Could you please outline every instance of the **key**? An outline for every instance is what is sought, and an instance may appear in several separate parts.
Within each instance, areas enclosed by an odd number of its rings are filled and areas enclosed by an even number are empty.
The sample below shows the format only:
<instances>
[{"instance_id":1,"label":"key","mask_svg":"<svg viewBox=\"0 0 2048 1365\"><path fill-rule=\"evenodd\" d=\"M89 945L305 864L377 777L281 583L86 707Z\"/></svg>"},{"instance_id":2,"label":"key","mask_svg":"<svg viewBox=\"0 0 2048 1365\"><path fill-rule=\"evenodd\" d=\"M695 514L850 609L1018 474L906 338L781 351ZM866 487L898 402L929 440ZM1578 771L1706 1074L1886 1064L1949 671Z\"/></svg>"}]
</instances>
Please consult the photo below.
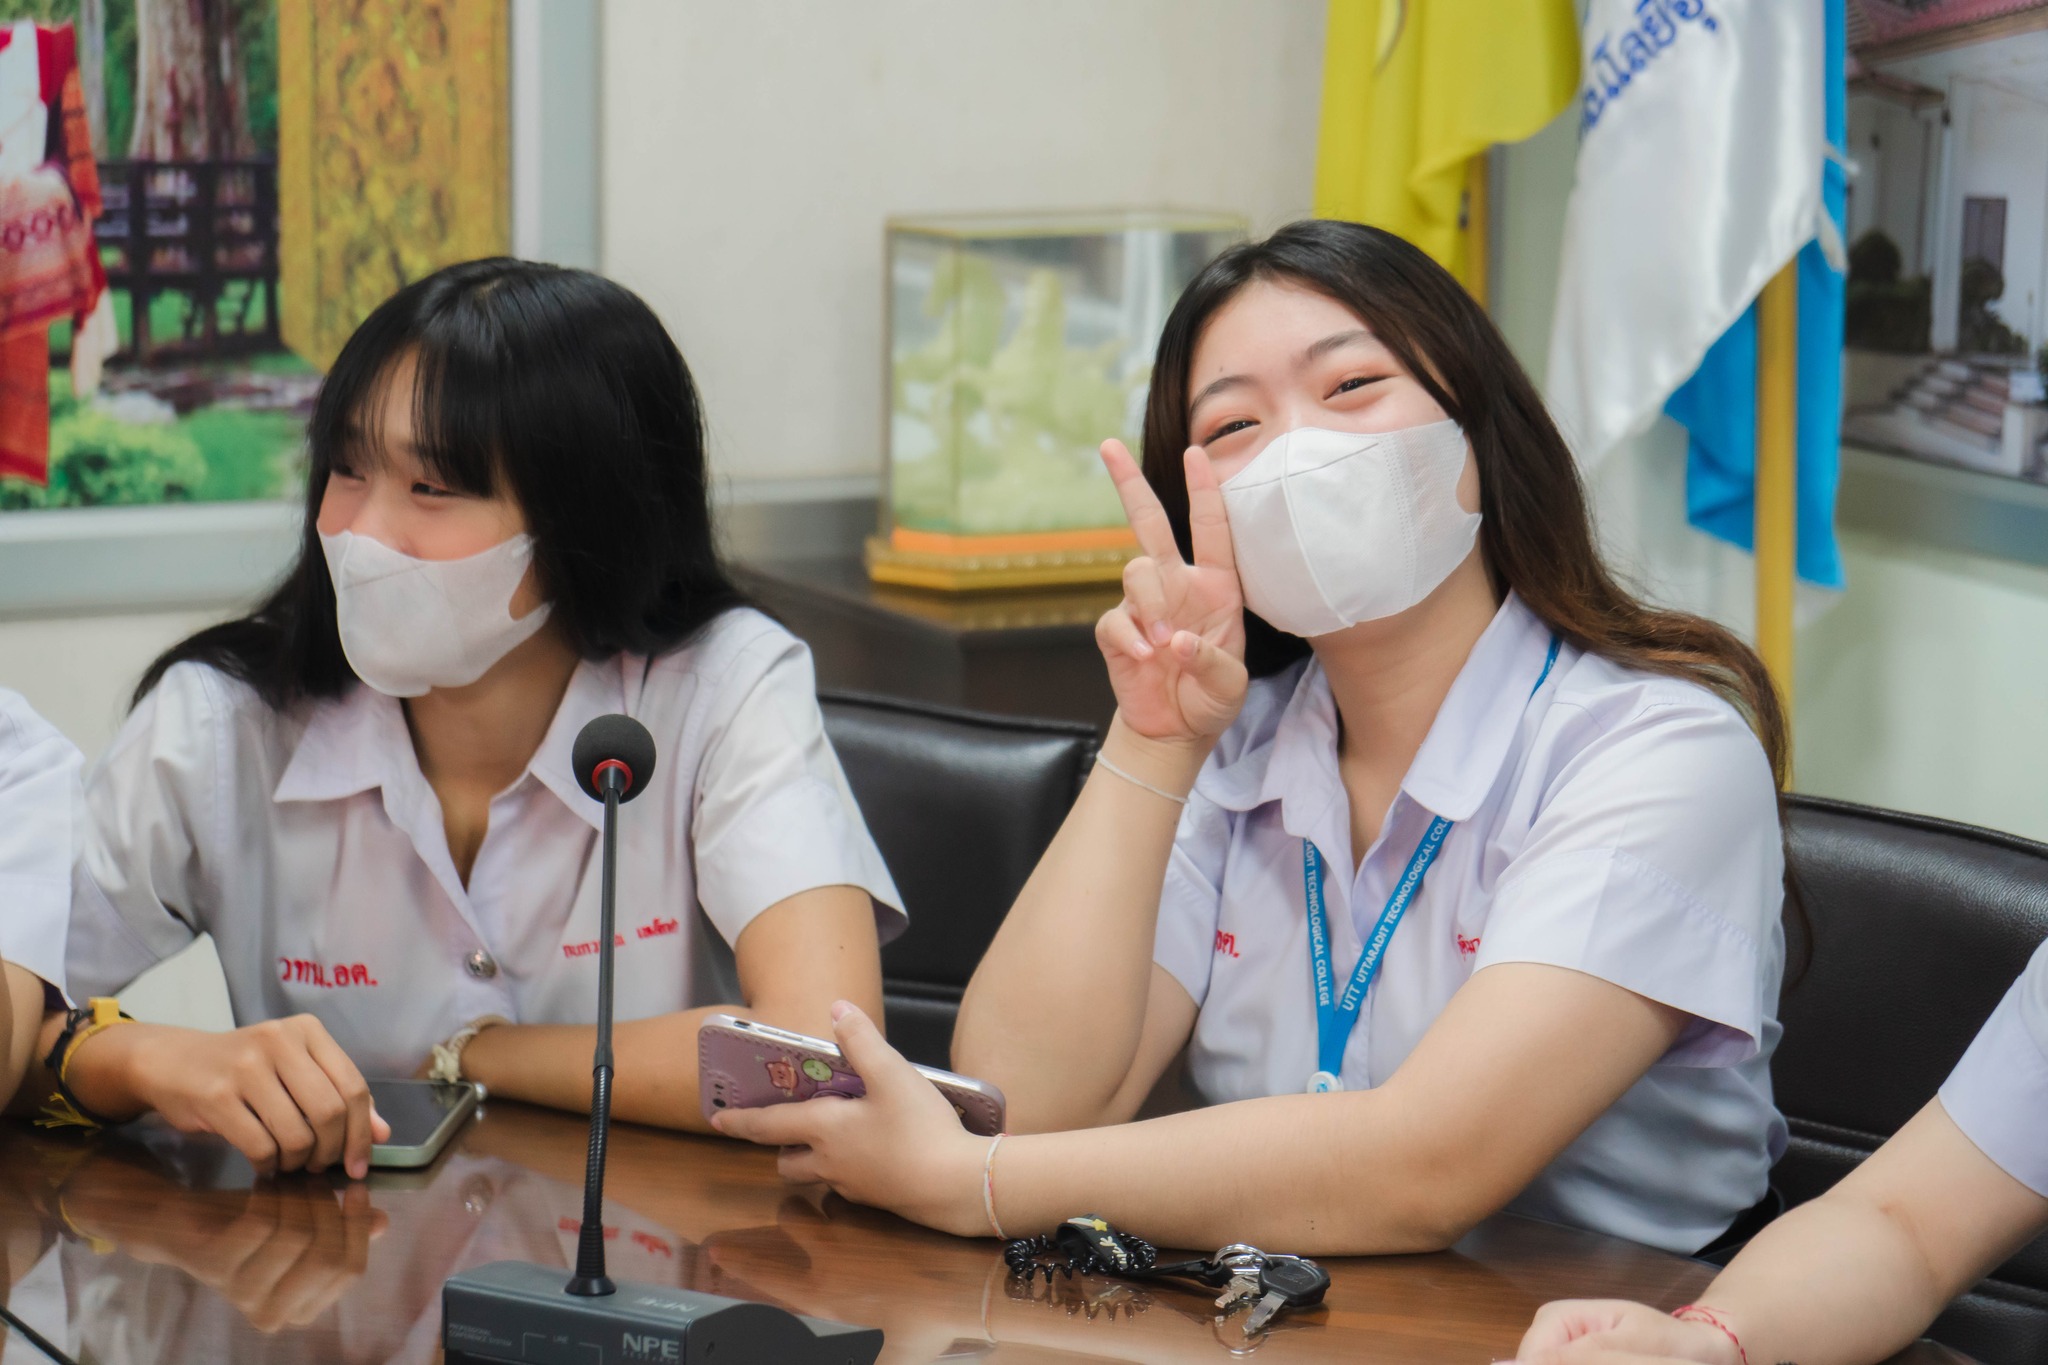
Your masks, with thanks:
<instances>
[{"instance_id":1,"label":"key","mask_svg":"<svg viewBox=\"0 0 2048 1365\"><path fill-rule=\"evenodd\" d=\"M1291 1256L1269 1257L1260 1270L1258 1287L1262 1295L1243 1324L1247 1338L1263 1332L1281 1310L1306 1308L1321 1303L1330 1285L1329 1274L1313 1261Z\"/></svg>"},{"instance_id":2,"label":"key","mask_svg":"<svg viewBox=\"0 0 2048 1365\"><path fill-rule=\"evenodd\" d=\"M1215 1307L1226 1316L1246 1304L1260 1297L1262 1291L1258 1274L1254 1272L1239 1272L1231 1279L1215 1302Z\"/></svg>"}]
</instances>

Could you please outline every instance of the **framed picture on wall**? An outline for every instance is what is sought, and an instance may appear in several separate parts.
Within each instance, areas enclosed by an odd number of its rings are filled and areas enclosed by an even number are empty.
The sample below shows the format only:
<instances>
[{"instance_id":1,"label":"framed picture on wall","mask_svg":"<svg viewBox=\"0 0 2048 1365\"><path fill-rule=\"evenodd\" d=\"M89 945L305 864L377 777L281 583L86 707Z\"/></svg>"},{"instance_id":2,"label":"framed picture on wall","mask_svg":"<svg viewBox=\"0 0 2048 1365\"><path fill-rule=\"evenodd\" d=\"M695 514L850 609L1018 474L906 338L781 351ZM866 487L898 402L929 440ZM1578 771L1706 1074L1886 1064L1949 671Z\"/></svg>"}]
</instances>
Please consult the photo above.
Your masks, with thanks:
<instances>
[{"instance_id":1,"label":"framed picture on wall","mask_svg":"<svg viewBox=\"0 0 2048 1365\"><path fill-rule=\"evenodd\" d=\"M1848 0L1849 48L1848 156L1853 165L1848 210L1850 265L1846 307L1844 440L1852 444L1933 463L2048 485L2048 154L2048 0Z\"/></svg>"},{"instance_id":2,"label":"framed picture on wall","mask_svg":"<svg viewBox=\"0 0 2048 1365\"><path fill-rule=\"evenodd\" d=\"M395 289L445 263L509 250L508 4L499 0L0 0L0 387L0 536L11 517L78 509L226 504L297 498L301 486L304 432L324 367L362 316ZM30 241L54 223L40 261L8 271L9 242ZM51 130L33 156L8 154L40 120Z\"/></svg>"}]
</instances>

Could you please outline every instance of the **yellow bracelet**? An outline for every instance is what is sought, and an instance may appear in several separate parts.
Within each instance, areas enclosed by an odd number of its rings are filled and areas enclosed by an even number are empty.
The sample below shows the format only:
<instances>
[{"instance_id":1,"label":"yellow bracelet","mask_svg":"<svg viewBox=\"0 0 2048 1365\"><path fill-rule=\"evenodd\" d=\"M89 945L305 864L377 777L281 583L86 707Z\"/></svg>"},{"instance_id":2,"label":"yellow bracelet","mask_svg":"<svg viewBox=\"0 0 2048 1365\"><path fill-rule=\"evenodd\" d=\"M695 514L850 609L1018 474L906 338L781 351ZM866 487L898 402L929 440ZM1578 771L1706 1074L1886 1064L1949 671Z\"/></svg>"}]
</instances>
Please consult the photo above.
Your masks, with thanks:
<instances>
[{"instance_id":1,"label":"yellow bracelet","mask_svg":"<svg viewBox=\"0 0 2048 1365\"><path fill-rule=\"evenodd\" d=\"M78 1127L93 1130L106 1126L106 1121L86 1108L68 1085L68 1068L79 1047L88 1039L117 1025L134 1021L121 1012L117 998L95 997L88 1001L89 1015L80 1018L76 1012L46 1063L55 1074L56 1088L43 1106L43 1115L36 1120L39 1127Z\"/></svg>"}]
</instances>

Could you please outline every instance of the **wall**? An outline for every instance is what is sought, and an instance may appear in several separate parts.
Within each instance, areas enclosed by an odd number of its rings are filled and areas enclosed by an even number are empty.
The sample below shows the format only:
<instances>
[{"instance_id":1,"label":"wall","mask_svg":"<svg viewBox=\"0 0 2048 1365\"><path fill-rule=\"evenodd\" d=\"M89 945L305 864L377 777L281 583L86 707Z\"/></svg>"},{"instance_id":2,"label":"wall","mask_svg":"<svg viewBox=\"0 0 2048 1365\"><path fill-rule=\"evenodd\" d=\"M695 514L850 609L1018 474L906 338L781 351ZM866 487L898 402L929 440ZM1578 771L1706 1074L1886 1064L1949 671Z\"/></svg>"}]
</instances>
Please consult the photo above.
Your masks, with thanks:
<instances>
[{"instance_id":1,"label":"wall","mask_svg":"<svg viewBox=\"0 0 2048 1365\"><path fill-rule=\"evenodd\" d=\"M858 6L704 0L608 0L597 45L599 155L565 156L560 124L590 124L573 99L551 103L589 58L587 0L520 0L514 12L515 164L546 172L513 187L523 252L580 262L602 221L600 266L648 295L677 334L706 393L722 490L740 504L725 516L729 547L742 551L831 522L788 503L792 496L870 492L879 469L882 220L891 213L1166 204L1239 210L1264 229L1308 212L1321 58L1323 0L989 0L969 7L938 0L877 0ZM0 684L21 691L91 754L105 743L143 666L165 645L237 606L229 594L184 600L176 609L0 619ZM602 166L599 214L547 207L588 195L592 165ZM29 571L75 578L79 560L68 551ZM275 570L269 561L226 577L253 590ZM570 187L557 195L534 189L541 180ZM162 568L157 550L130 556Z\"/></svg>"},{"instance_id":2,"label":"wall","mask_svg":"<svg viewBox=\"0 0 2048 1365\"><path fill-rule=\"evenodd\" d=\"M1242 211L1261 229L1305 214L1310 205L1324 7L1322 0L1042 0L874 0L855 6L757 0L746 4L612 0L605 12L603 259L608 272L646 295L676 333L706 396L718 470L734 479L871 477L880 473L883 220L893 214L1160 205Z\"/></svg>"},{"instance_id":3,"label":"wall","mask_svg":"<svg viewBox=\"0 0 2048 1365\"><path fill-rule=\"evenodd\" d=\"M1942 816L2048 839L2048 568L1884 528L1913 519L1891 503L1932 496L1914 482L1862 469L1884 457L1870 457L1845 471L1844 506L1860 509L1842 533L1849 588L1842 594L1802 591L1795 698L1795 786L1804 791ZM1753 580L1748 556L1689 528L1683 520L1684 432L1664 418L1649 433L1608 459L1591 480L1602 540L1618 565L1658 600L1710 614L1746 632L1753 623ZM1510 341L1540 381L1546 359L1558 253L1576 143L1569 115L1531 141L1501 153L1497 168L1499 251L1495 311ZM1967 487L1981 535L1964 526L1960 542L1993 543L2005 482L1953 471L1926 471L1927 479Z\"/></svg>"}]
</instances>

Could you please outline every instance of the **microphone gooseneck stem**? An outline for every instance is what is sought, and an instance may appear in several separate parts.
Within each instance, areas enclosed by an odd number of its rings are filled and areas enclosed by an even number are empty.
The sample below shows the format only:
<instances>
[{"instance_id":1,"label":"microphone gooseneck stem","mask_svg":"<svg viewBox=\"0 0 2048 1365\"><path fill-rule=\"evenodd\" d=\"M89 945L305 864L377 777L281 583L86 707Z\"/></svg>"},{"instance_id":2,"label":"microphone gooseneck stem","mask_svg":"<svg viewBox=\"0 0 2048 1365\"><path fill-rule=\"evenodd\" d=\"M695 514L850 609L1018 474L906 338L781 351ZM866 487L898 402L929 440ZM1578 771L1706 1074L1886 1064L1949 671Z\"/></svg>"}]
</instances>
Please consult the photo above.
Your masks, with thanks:
<instances>
[{"instance_id":1,"label":"microphone gooseneck stem","mask_svg":"<svg viewBox=\"0 0 2048 1365\"><path fill-rule=\"evenodd\" d=\"M600 779L606 804L603 822L598 965L599 984L590 1127L583 1209L575 1274L565 1289L572 1294L588 1297L609 1295L616 1289L606 1272L602 1211L613 1067L612 1040L617 820L622 789L627 779L615 768L604 772Z\"/></svg>"}]
</instances>

